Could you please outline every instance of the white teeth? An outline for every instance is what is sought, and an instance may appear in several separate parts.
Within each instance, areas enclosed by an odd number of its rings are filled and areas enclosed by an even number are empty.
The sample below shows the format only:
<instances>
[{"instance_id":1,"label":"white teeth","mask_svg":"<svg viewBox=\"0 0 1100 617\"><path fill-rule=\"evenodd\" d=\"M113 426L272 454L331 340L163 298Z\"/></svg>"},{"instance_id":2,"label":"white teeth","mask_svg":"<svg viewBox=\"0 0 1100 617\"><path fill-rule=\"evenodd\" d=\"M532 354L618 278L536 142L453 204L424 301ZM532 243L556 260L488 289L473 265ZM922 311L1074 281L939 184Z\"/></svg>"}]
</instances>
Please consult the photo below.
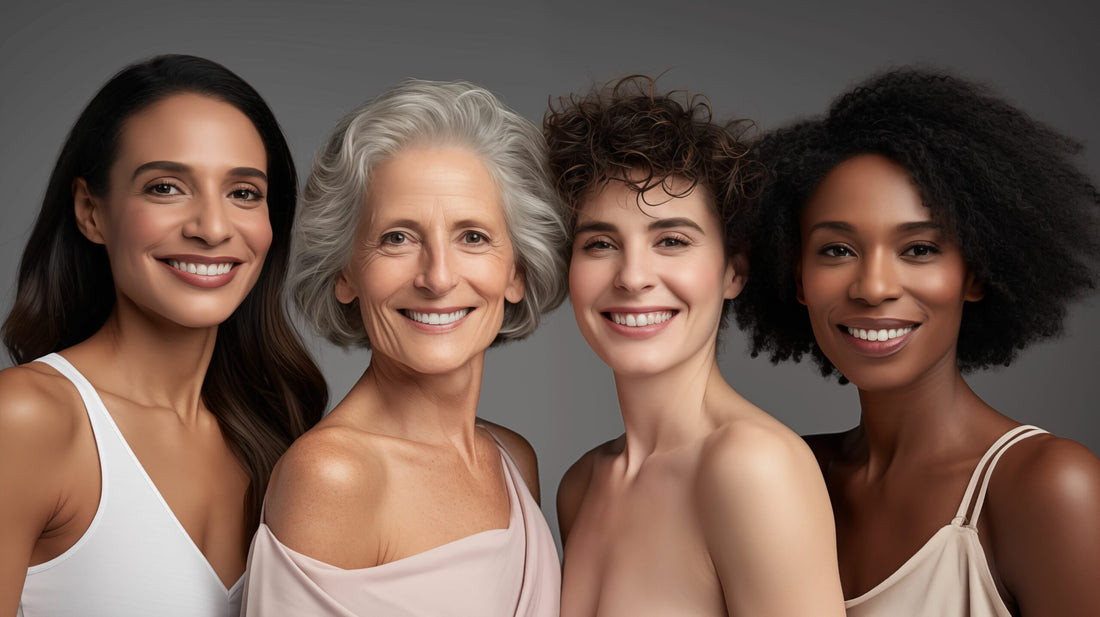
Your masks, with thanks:
<instances>
[{"instance_id":1,"label":"white teeth","mask_svg":"<svg viewBox=\"0 0 1100 617\"><path fill-rule=\"evenodd\" d=\"M844 327L851 336L864 340L873 341L885 341L900 337L905 335L912 331L913 326L897 329L887 329L869 330L856 328Z\"/></svg>"},{"instance_id":2,"label":"white teeth","mask_svg":"<svg viewBox=\"0 0 1100 617\"><path fill-rule=\"evenodd\" d=\"M438 313L420 312L409 310L400 311L406 316L415 321L431 325L446 325L458 321L467 315L472 310L468 308L448 313Z\"/></svg>"},{"instance_id":3,"label":"white teeth","mask_svg":"<svg viewBox=\"0 0 1100 617\"><path fill-rule=\"evenodd\" d=\"M657 324L666 321L672 317L673 311L657 311L659 312L641 313L610 313L611 319L617 324L632 327L640 327Z\"/></svg>"},{"instance_id":4,"label":"white teeth","mask_svg":"<svg viewBox=\"0 0 1100 617\"><path fill-rule=\"evenodd\" d=\"M228 262L217 264L199 264L177 261L179 260L168 260L169 264L174 268L181 271L202 276L214 276L227 273L232 269L233 264Z\"/></svg>"}]
</instances>

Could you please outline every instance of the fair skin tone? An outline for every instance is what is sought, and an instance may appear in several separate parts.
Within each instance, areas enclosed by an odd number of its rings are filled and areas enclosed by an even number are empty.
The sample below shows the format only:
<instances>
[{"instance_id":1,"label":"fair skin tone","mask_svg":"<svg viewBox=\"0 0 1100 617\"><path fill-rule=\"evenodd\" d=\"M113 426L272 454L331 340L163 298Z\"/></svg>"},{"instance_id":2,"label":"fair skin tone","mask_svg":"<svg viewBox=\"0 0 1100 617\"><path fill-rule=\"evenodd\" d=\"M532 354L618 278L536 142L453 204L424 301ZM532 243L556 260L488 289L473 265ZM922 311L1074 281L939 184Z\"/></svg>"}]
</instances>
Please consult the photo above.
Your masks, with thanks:
<instances>
[{"instance_id":1,"label":"fair skin tone","mask_svg":"<svg viewBox=\"0 0 1100 617\"><path fill-rule=\"evenodd\" d=\"M396 561L480 532L508 527L510 507L500 452L492 437L499 439L517 464L531 492L538 499L537 469L533 450L520 435L475 418L486 351L501 327L505 302L520 302L524 291L522 275L517 271L498 189L479 157L463 149L410 146L375 168L349 264L337 278L334 292L341 303L357 300L372 347L371 363L344 400L319 424L295 442L277 466L267 494L265 522L282 543L296 551L344 569L365 568Z\"/></svg>"},{"instance_id":2,"label":"fair skin tone","mask_svg":"<svg viewBox=\"0 0 1100 617\"><path fill-rule=\"evenodd\" d=\"M830 172L805 207L801 219L802 249L797 281L819 345L834 364L860 390L861 425L845 433L810 437L825 474L836 516L841 579L848 599L866 593L894 572L954 516L973 469L989 445L1017 424L984 403L965 383L955 361L963 304L981 301L984 291L965 263L959 248L933 219L905 170L879 155L861 155L848 160ZM1100 591L1094 576L1100 569L1100 460L1079 444L1047 434L1023 440L1006 452L995 468L977 528L997 590L1013 616L1100 614ZM886 340L864 341L852 329L887 331Z\"/></svg>"},{"instance_id":3,"label":"fair skin tone","mask_svg":"<svg viewBox=\"0 0 1100 617\"><path fill-rule=\"evenodd\" d=\"M737 394L721 376L716 361L716 341L723 302L736 296L744 285L745 260L726 256L719 222L705 190L697 187L687 196L672 199L658 188L645 196L653 206L638 206L637 194L622 182L611 181L585 198L576 224L569 286L578 324L588 343L613 370L626 434L587 453L566 473L558 492L558 514L565 549L562 616L729 615L843 615L831 516L826 493L809 448L791 431Z\"/></svg>"},{"instance_id":4,"label":"fair skin tone","mask_svg":"<svg viewBox=\"0 0 1100 617\"><path fill-rule=\"evenodd\" d=\"M182 94L166 98L129 118L122 129L118 156L110 168L107 195L93 196L82 179L74 181L75 212L81 231L90 240L105 247L116 285L116 306L104 326L89 339L61 352L93 385L128 444L179 522L227 588L244 573L247 526L242 512L247 476L226 444L216 420L201 401L201 385L211 357L219 324L231 315L255 284L272 238L266 203L266 153L261 138L247 117L230 105L198 95ZM68 550L84 535L100 504L100 470L96 445L82 400L69 381L45 364L30 363L0 372L0 547L0 614L15 613L27 567L47 562ZM197 266L194 274L179 271L189 263ZM198 264L214 273L198 275Z\"/></svg>"}]
</instances>

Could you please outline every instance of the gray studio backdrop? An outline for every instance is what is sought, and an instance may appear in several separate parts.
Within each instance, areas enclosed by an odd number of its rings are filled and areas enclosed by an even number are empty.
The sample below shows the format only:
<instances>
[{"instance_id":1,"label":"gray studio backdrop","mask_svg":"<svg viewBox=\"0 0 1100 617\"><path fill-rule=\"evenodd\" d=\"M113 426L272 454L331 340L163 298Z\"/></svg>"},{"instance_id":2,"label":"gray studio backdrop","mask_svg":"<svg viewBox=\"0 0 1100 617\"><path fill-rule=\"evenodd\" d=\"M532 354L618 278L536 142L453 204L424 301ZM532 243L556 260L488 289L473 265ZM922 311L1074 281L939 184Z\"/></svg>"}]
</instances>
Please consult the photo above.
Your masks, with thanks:
<instances>
[{"instance_id":1,"label":"gray studio backdrop","mask_svg":"<svg viewBox=\"0 0 1100 617\"><path fill-rule=\"evenodd\" d=\"M284 127L304 179L315 150L341 114L404 78L467 79L486 86L527 117L539 122L550 95L563 95L629 73L663 74L659 84L707 93L720 117L749 117L765 130L820 111L844 88L881 67L913 63L943 67L984 82L1037 117L1083 141L1088 148L1084 160L1094 177L1100 176L1100 85L1097 4L1082 2L982 2L868 3L635 1L620 7L599 0L483 3L439 2L138 2L118 0L46 3L5 0L0 13L0 188L0 310L6 315L14 295L17 265L60 145L82 107L107 78L127 63L162 52L193 53L219 61L244 77L267 98ZM554 498L560 476L582 452L622 431L610 372L584 344L567 304L550 315L535 336L489 352L480 414L525 434L539 455L544 510L556 532ZM1093 298L1071 310L1063 338L1030 348L1013 367L973 376L971 383L989 403L1011 416L1077 440L1100 454L1100 426L1096 402L1100 395L1100 300ZM801 433L841 430L858 422L855 389L822 380L810 365L777 366L748 356L741 333L730 332L720 356L725 375L744 395ZM344 352L312 336L308 339L338 401L366 367L368 352Z\"/></svg>"}]
</instances>

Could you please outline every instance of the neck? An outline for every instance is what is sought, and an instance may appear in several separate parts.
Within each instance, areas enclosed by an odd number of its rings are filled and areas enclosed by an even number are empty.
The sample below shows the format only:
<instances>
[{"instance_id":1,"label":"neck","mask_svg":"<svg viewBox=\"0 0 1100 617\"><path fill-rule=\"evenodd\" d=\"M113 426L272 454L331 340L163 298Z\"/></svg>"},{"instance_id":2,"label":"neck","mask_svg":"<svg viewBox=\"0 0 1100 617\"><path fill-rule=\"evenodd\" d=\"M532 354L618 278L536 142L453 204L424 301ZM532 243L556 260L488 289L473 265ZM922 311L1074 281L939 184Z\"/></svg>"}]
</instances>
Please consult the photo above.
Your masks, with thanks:
<instances>
[{"instance_id":1,"label":"neck","mask_svg":"<svg viewBox=\"0 0 1100 617\"><path fill-rule=\"evenodd\" d=\"M372 354L371 363L348 395L348 400L361 399L364 404L354 406L367 412L371 431L432 445L452 445L465 455L473 456L475 452L475 424L484 364L484 351L462 367L442 374L425 374L412 371L406 366L378 354Z\"/></svg>"},{"instance_id":2,"label":"neck","mask_svg":"<svg viewBox=\"0 0 1100 617\"><path fill-rule=\"evenodd\" d=\"M637 470L648 456L658 452L670 450L704 437L714 429L716 422L709 410L708 400L719 393L732 390L721 374L716 360L714 346L711 345L686 361L657 374L631 374L615 373L616 388L626 433L627 470Z\"/></svg>"},{"instance_id":3,"label":"neck","mask_svg":"<svg viewBox=\"0 0 1100 617\"><path fill-rule=\"evenodd\" d=\"M218 327L188 328L139 310L121 297L103 327L87 340L73 347L69 352L99 389L122 397L142 406L174 409L185 424L194 423L204 408L201 398L202 387L216 343Z\"/></svg>"},{"instance_id":4,"label":"neck","mask_svg":"<svg viewBox=\"0 0 1100 617\"><path fill-rule=\"evenodd\" d=\"M899 462L925 462L949 456L974 443L983 417L994 411L983 403L964 381L956 363L956 356L952 353L938 365L914 382L898 388L882 391L859 390L861 409L860 435L865 452L868 475L880 475Z\"/></svg>"}]
</instances>

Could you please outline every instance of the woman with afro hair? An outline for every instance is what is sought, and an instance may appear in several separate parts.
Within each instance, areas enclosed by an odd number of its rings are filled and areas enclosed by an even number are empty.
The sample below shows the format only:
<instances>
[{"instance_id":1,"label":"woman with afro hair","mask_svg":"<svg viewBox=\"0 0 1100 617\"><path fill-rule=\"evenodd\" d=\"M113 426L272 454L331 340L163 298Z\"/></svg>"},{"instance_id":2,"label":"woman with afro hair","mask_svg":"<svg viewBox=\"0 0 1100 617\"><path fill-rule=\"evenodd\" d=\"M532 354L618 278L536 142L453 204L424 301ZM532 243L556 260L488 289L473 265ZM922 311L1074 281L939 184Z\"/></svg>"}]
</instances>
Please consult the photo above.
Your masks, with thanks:
<instances>
[{"instance_id":1,"label":"woman with afro hair","mask_svg":"<svg viewBox=\"0 0 1100 617\"><path fill-rule=\"evenodd\" d=\"M1028 344L1060 333L1069 300L1085 295L1096 284L1098 191L1073 161L1081 146L977 86L947 75L900 69L874 78L837 99L825 117L801 122L763 137L754 152L772 171L754 212L753 274L737 307L737 321L751 333L753 353L768 353L773 362L812 356L826 376L835 375L859 388L861 423L847 432L808 438L826 479L836 519L840 572L849 616L1100 615L1100 460L1080 444L1016 422L986 404L969 388L962 375L974 369L1007 364Z\"/></svg>"}]
</instances>

